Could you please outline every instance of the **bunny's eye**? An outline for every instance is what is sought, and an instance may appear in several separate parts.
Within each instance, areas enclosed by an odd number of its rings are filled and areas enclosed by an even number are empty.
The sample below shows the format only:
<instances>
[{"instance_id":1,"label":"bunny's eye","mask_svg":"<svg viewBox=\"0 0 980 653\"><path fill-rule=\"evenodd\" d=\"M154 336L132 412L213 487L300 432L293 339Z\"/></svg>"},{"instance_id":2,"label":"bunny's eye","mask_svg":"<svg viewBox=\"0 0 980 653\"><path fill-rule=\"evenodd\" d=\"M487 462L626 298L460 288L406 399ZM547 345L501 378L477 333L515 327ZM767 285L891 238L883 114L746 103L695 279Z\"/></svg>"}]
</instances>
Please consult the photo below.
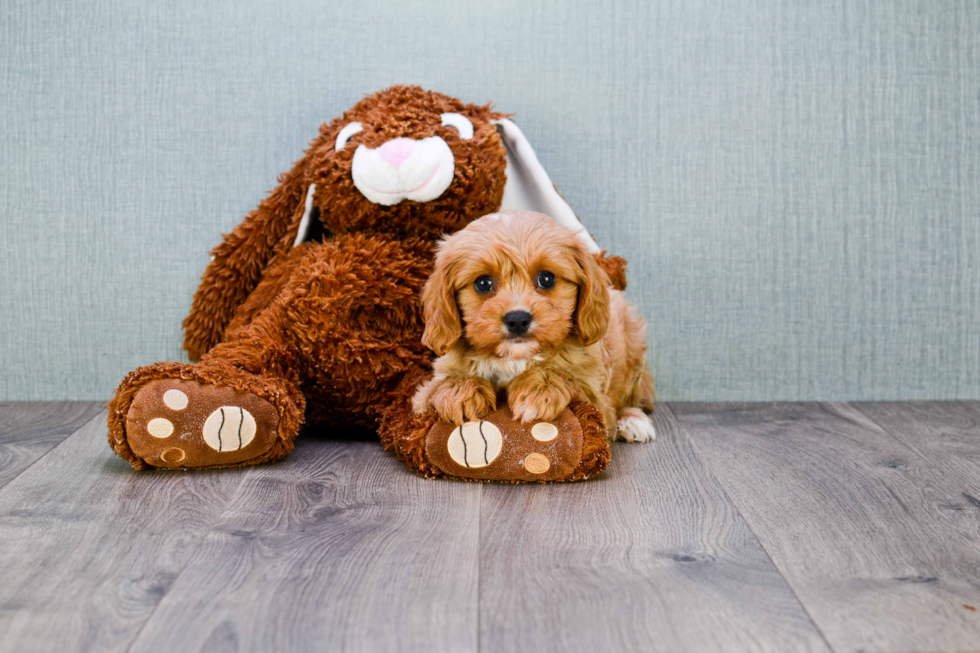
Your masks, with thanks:
<instances>
[{"instance_id":1,"label":"bunny's eye","mask_svg":"<svg viewBox=\"0 0 980 653\"><path fill-rule=\"evenodd\" d=\"M554 287L556 283L556 278L554 274L548 271L542 271L538 273L537 282L538 287L544 289L550 289Z\"/></svg>"},{"instance_id":2,"label":"bunny's eye","mask_svg":"<svg viewBox=\"0 0 980 653\"><path fill-rule=\"evenodd\" d=\"M486 294L493 290L493 281L491 277L487 275L485 275L478 278L474 283L474 288L478 294Z\"/></svg>"},{"instance_id":3,"label":"bunny's eye","mask_svg":"<svg viewBox=\"0 0 980 653\"><path fill-rule=\"evenodd\" d=\"M474 128L471 121L461 114L455 113L443 113L441 116L442 126L451 126L457 129L460 137L465 140L472 139L474 132Z\"/></svg>"},{"instance_id":4,"label":"bunny's eye","mask_svg":"<svg viewBox=\"0 0 980 653\"><path fill-rule=\"evenodd\" d=\"M355 134L363 130L363 128L360 122L352 122L343 127L338 134L335 146L335 151L342 151L350 138Z\"/></svg>"}]
</instances>

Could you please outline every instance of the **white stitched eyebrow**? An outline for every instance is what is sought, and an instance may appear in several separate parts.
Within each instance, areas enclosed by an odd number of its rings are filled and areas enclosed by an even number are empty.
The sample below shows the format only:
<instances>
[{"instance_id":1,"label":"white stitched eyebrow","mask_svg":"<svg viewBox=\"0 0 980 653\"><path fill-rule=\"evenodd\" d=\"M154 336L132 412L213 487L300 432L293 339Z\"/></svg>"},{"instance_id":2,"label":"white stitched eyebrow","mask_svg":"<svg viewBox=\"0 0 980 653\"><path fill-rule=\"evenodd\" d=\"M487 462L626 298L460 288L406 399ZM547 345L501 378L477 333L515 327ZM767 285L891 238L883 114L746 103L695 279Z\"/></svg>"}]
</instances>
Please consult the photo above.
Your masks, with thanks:
<instances>
[{"instance_id":1,"label":"white stitched eyebrow","mask_svg":"<svg viewBox=\"0 0 980 653\"><path fill-rule=\"evenodd\" d=\"M342 128L337 137L335 147L335 151L339 151L343 149L350 137L359 132L362 131L363 128L360 122L351 122Z\"/></svg>"},{"instance_id":2,"label":"white stitched eyebrow","mask_svg":"<svg viewBox=\"0 0 980 653\"><path fill-rule=\"evenodd\" d=\"M465 140L469 140L473 137L474 129L471 121L461 114L455 113L443 113L441 116L443 126L451 126L457 129L461 138Z\"/></svg>"}]
</instances>

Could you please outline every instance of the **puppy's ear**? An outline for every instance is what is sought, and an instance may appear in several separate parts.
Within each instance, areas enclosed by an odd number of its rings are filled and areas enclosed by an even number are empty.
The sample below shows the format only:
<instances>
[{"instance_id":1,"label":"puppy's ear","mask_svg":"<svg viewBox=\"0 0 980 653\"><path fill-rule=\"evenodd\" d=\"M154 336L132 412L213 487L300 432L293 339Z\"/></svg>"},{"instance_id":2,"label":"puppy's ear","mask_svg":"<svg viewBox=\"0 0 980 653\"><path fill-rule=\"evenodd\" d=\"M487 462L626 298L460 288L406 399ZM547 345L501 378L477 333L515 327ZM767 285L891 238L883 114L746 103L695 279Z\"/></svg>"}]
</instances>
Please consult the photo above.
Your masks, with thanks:
<instances>
[{"instance_id":1,"label":"puppy's ear","mask_svg":"<svg viewBox=\"0 0 980 653\"><path fill-rule=\"evenodd\" d=\"M579 290L575 318L575 324L579 336L586 345L591 345L603 338L608 328L610 317L609 278L596 261L595 257L582 242L576 243L575 259L581 272L578 282Z\"/></svg>"},{"instance_id":2,"label":"puppy's ear","mask_svg":"<svg viewBox=\"0 0 980 653\"><path fill-rule=\"evenodd\" d=\"M454 286L450 271L451 263L447 254L443 252L436 256L434 271L423 287L421 298L425 323L425 329L421 342L440 356L446 353L454 343L462 337L462 325L458 306L456 302Z\"/></svg>"}]
</instances>

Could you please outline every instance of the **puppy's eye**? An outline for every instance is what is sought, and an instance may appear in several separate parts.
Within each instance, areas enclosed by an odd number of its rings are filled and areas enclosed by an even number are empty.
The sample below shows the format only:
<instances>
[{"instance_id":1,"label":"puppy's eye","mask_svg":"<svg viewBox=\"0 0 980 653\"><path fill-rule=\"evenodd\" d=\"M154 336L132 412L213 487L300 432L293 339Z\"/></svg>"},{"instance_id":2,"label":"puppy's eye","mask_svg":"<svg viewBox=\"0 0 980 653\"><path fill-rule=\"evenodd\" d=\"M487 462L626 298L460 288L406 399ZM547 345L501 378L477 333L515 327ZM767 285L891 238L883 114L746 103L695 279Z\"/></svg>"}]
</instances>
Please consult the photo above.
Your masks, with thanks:
<instances>
[{"instance_id":1,"label":"puppy's eye","mask_svg":"<svg viewBox=\"0 0 980 653\"><path fill-rule=\"evenodd\" d=\"M442 126L451 126L456 128L461 139L468 140L472 138L474 133L474 128L472 122L466 117L461 114L455 113L443 113L441 116Z\"/></svg>"},{"instance_id":2,"label":"puppy's eye","mask_svg":"<svg viewBox=\"0 0 980 653\"><path fill-rule=\"evenodd\" d=\"M339 151L343 150L350 138L355 134L363 130L363 128L360 122L352 122L343 127L338 134L335 145L335 151Z\"/></svg>"},{"instance_id":3,"label":"puppy's eye","mask_svg":"<svg viewBox=\"0 0 980 653\"><path fill-rule=\"evenodd\" d=\"M553 273L546 271L542 271L538 273L537 282L538 287L544 289L550 289L554 287L556 283L556 278Z\"/></svg>"},{"instance_id":4,"label":"puppy's eye","mask_svg":"<svg viewBox=\"0 0 980 653\"><path fill-rule=\"evenodd\" d=\"M485 275L478 278L474 283L474 287L477 293L482 294L489 293L493 288L493 281L491 277L487 275Z\"/></svg>"}]
</instances>

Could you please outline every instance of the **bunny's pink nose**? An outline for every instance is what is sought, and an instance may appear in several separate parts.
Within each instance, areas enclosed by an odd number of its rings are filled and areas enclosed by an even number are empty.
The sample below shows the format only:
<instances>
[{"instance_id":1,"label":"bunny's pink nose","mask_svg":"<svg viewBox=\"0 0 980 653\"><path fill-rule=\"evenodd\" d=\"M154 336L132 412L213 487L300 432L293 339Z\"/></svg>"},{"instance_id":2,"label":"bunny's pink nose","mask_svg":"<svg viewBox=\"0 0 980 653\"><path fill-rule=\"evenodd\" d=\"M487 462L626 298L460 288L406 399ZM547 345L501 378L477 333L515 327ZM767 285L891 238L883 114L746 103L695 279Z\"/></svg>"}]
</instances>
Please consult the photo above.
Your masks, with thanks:
<instances>
[{"instance_id":1,"label":"bunny's pink nose","mask_svg":"<svg viewBox=\"0 0 980 653\"><path fill-rule=\"evenodd\" d=\"M380 154L383 159L394 168L398 168L406 159L410 157L415 148L416 141L408 138L395 138L384 143L380 148Z\"/></svg>"}]
</instances>

